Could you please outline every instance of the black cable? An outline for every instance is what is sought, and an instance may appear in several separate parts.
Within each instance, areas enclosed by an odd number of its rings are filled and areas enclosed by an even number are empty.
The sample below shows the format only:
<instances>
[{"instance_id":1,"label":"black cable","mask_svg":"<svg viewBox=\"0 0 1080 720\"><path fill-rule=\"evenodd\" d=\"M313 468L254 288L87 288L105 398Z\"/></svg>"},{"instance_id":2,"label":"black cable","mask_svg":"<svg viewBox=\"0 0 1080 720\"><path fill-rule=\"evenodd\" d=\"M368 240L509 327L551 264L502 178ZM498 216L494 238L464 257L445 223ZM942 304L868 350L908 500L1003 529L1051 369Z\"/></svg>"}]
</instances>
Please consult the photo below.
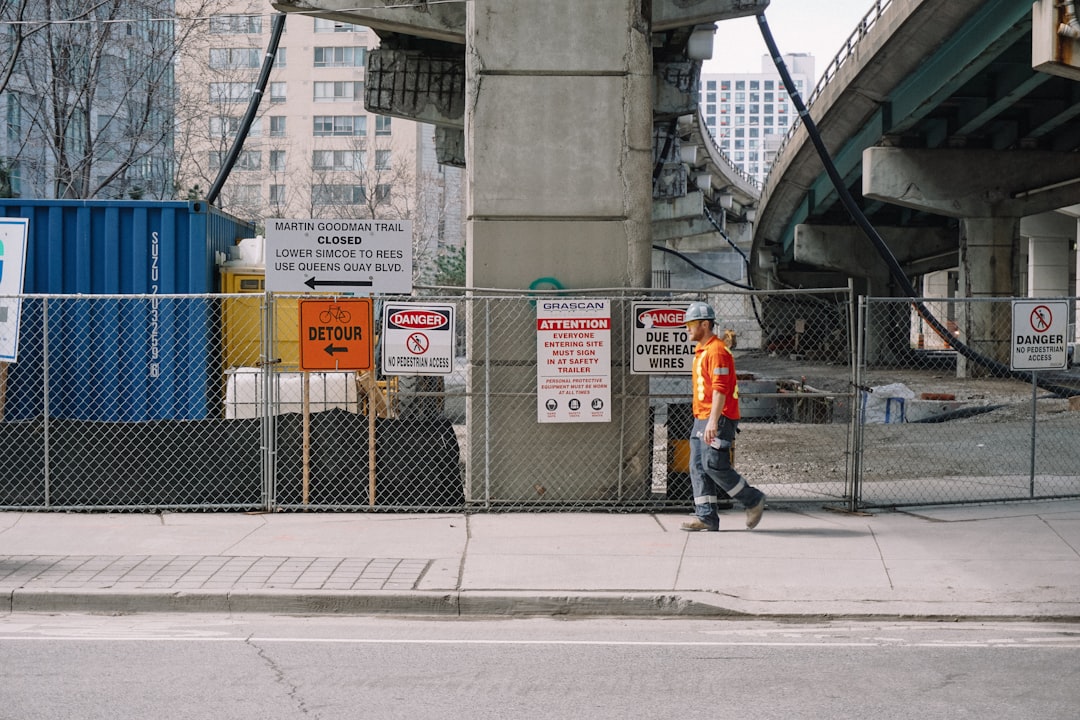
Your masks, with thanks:
<instances>
[{"instance_id":1,"label":"black cable","mask_svg":"<svg viewBox=\"0 0 1080 720\"><path fill-rule=\"evenodd\" d=\"M918 294L888 246L863 213L843 181L796 87L771 34L764 12L757 15L758 25L773 62L779 73L811 141L814 145L833 186L851 217L871 242L888 267L890 275L908 297L913 299L912 304L923 319L960 354L998 376L1008 376L1035 382L1042 388L1062 397L1080 396L1080 390L1041 381L1030 372L1012 370L1009 366L985 356L971 348L950 333L947 328L917 299Z\"/></svg>"},{"instance_id":2,"label":"black cable","mask_svg":"<svg viewBox=\"0 0 1080 720\"><path fill-rule=\"evenodd\" d=\"M678 257L699 271L735 287L748 290L753 290L753 288L729 279L705 268L695 262L685 255L677 251L658 244L652 244L654 249L669 253Z\"/></svg>"},{"instance_id":3,"label":"black cable","mask_svg":"<svg viewBox=\"0 0 1080 720\"><path fill-rule=\"evenodd\" d=\"M217 176L205 199L211 206L215 203L239 155L254 120L268 81L285 23L285 13L278 13L272 18L271 34L259 78L236 136Z\"/></svg>"}]
</instances>

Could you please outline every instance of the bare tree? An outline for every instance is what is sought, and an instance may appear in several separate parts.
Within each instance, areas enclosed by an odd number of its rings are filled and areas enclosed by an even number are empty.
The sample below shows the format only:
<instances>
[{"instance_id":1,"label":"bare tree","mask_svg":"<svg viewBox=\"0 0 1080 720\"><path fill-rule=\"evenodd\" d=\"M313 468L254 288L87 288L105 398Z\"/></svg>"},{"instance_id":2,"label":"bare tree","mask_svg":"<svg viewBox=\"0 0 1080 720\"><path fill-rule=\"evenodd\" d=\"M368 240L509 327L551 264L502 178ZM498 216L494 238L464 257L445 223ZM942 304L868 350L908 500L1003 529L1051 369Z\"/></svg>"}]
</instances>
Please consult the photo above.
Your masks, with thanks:
<instances>
[{"instance_id":1,"label":"bare tree","mask_svg":"<svg viewBox=\"0 0 1080 720\"><path fill-rule=\"evenodd\" d=\"M9 162L19 166L27 192L48 197L69 198L116 197L172 197L175 86L172 67L178 51L194 31L195 23L177 17L169 0L99 0L88 5L80 0L9 0L5 11L21 22L4 70L7 79L2 89L16 109L13 133L19 137L19 145L8 149Z\"/></svg>"}]
</instances>

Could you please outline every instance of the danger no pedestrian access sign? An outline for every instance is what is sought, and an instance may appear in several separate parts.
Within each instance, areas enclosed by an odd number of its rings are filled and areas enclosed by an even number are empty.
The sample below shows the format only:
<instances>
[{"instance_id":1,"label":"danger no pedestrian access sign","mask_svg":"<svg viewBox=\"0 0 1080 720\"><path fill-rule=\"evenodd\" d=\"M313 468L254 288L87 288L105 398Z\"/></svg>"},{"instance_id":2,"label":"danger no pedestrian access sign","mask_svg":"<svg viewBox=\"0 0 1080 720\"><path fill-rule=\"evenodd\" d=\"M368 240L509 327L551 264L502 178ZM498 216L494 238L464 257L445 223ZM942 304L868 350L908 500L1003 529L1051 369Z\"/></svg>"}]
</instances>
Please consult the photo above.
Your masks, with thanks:
<instances>
[{"instance_id":1,"label":"danger no pedestrian access sign","mask_svg":"<svg viewBox=\"0 0 1080 720\"><path fill-rule=\"evenodd\" d=\"M372 302L370 298L348 298L329 300L299 300L300 338L299 366L301 370L336 371L371 370L373 366L373 319Z\"/></svg>"},{"instance_id":2,"label":"danger no pedestrian access sign","mask_svg":"<svg viewBox=\"0 0 1080 720\"><path fill-rule=\"evenodd\" d=\"M383 373L389 375L439 375L452 373L455 353L455 306L448 304L386 303L383 307L383 330L381 338Z\"/></svg>"},{"instance_id":3,"label":"danger no pedestrian access sign","mask_svg":"<svg viewBox=\"0 0 1080 720\"><path fill-rule=\"evenodd\" d=\"M1012 305L1012 335L1011 370L1065 369L1067 363L1067 344L1068 302L1064 300L1015 300Z\"/></svg>"}]
</instances>

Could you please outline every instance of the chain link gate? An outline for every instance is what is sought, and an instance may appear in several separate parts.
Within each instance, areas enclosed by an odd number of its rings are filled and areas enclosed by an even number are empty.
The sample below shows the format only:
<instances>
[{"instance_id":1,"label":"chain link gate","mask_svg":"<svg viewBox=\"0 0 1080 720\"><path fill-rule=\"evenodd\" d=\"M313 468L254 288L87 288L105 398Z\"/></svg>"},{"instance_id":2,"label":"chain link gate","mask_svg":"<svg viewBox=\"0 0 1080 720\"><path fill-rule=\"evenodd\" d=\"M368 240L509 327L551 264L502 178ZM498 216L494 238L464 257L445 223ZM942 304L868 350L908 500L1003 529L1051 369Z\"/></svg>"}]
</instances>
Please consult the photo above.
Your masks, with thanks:
<instances>
[{"instance_id":1,"label":"chain link gate","mask_svg":"<svg viewBox=\"0 0 1080 720\"><path fill-rule=\"evenodd\" d=\"M437 376L386 376L373 372L298 372L298 296L265 293L214 295L20 296L19 359L0 370L0 508L13 509L150 511L155 510L636 510L688 508L689 366L675 375L631 374L633 303L709 301L718 313L718 333L733 332L744 416L738 447L738 469L776 501L846 502L850 495L850 292L664 292L459 293L377 298L380 302L447 303L456 307L457 356L451 373ZM611 307L611 418L605 423L537 423L536 301L548 297L607 297ZM799 369L814 362L830 365L838 378L833 388L812 387ZM499 429L525 428L508 439Z\"/></svg>"},{"instance_id":2,"label":"chain link gate","mask_svg":"<svg viewBox=\"0 0 1080 720\"><path fill-rule=\"evenodd\" d=\"M1019 500L1080 496L1080 404L1080 376L1074 371L1043 370L1011 376L993 375L978 358L970 359L954 350L954 337L983 357L1009 368L1012 298L980 299L920 299L925 308L949 333L941 338L909 299L867 298L860 309L860 358L857 382L860 388L858 435L857 503L865 507Z\"/></svg>"}]
</instances>

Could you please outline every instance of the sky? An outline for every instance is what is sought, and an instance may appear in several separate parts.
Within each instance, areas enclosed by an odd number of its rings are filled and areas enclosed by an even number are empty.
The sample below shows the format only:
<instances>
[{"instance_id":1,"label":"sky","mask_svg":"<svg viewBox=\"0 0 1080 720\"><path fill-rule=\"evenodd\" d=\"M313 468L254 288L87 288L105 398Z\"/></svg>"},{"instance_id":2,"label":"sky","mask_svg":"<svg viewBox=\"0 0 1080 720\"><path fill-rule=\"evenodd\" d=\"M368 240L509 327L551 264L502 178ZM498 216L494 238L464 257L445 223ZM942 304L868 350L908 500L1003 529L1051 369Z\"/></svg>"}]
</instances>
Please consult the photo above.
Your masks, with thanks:
<instances>
[{"instance_id":1,"label":"sky","mask_svg":"<svg viewBox=\"0 0 1080 720\"><path fill-rule=\"evenodd\" d=\"M815 72L819 76L838 52L857 25L875 4L875 0L772 0L764 15L779 50L782 54L795 53L808 53L815 56ZM717 22L712 59L704 62L703 72L728 73L761 73L761 56L768 53L755 16Z\"/></svg>"}]
</instances>

